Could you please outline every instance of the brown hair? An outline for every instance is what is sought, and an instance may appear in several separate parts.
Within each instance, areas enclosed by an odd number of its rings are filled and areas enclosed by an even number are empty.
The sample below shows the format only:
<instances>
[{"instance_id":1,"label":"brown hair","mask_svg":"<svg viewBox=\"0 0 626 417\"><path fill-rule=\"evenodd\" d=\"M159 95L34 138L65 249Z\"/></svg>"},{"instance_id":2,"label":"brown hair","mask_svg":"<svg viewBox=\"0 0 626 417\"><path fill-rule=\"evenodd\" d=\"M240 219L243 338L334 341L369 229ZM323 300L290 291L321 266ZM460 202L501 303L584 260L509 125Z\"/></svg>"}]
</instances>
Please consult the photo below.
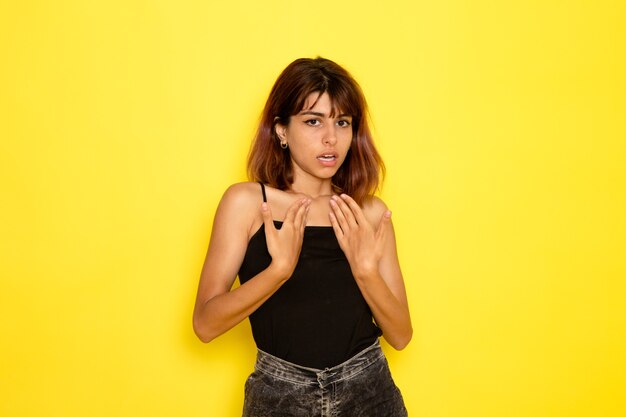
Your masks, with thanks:
<instances>
[{"instance_id":1,"label":"brown hair","mask_svg":"<svg viewBox=\"0 0 626 417\"><path fill-rule=\"evenodd\" d=\"M294 61L286 67L277 79L270 93L261 116L261 120L248 157L248 174L251 180L259 181L282 190L288 189L293 181L293 172L289 151L281 148L274 128L277 123L288 125L291 116L303 110L307 97L312 93L329 94L333 107L333 113L337 111L352 116L352 142L345 160L332 179L334 191L348 194L360 204L376 191L385 172L384 164L374 145L367 120L368 112L365 98L359 85L345 69L328 59L318 57L314 59L301 58Z\"/></svg>"}]
</instances>

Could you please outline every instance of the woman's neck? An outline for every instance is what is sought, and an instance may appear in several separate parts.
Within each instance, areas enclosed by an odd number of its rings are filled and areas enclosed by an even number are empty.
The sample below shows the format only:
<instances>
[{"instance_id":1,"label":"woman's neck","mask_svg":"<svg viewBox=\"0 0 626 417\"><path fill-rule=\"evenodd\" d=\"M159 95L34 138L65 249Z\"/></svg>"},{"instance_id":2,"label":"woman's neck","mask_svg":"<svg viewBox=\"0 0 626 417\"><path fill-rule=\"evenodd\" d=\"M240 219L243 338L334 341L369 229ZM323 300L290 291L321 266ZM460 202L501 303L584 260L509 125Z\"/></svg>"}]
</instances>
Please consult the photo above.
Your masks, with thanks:
<instances>
[{"instance_id":1,"label":"woman's neck","mask_svg":"<svg viewBox=\"0 0 626 417\"><path fill-rule=\"evenodd\" d=\"M331 178L325 179L316 178L310 177L306 178L295 176L294 181L289 189L292 192L306 195L312 198L316 198L322 196L329 196L333 194L332 182Z\"/></svg>"}]
</instances>

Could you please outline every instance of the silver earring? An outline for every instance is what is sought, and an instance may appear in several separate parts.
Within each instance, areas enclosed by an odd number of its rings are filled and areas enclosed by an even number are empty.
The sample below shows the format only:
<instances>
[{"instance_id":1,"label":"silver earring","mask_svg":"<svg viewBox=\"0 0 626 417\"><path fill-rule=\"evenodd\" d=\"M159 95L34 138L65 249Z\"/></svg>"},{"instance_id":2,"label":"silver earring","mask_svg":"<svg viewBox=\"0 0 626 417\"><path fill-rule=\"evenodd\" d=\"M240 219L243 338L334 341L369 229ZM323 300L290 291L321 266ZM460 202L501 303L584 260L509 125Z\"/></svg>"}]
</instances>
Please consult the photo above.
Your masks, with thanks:
<instances>
[{"instance_id":1,"label":"silver earring","mask_svg":"<svg viewBox=\"0 0 626 417\"><path fill-rule=\"evenodd\" d=\"M288 147L288 145L286 141L282 141L281 140L280 145L282 149L287 149Z\"/></svg>"}]
</instances>

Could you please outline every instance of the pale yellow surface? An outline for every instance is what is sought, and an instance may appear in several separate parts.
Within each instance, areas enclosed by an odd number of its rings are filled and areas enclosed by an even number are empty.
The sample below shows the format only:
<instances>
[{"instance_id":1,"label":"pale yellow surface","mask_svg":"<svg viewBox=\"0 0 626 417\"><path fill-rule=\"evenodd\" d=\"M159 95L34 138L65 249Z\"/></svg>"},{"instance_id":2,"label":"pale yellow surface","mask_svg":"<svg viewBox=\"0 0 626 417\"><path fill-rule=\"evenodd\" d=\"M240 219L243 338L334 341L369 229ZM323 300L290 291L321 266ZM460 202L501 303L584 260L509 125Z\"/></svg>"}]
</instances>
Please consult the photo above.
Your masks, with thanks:
<instances>
[{"instance_id":1,"label":"pale yellow surface","mask_svg":"<svg viewBox=\"0 0 626 417\"><path fill-rule=\"evenodd\" d=\"M261 107L277 74L295 57L323 55L347 67L362 85L371 107L377 142L389 169L382 196L392 210L415 330L412 343L401 353L385 346L397 384L403 392L411 417L622 417L626 415L626 5L624 1L401 1L230 2L120 1L3 1L0 7L0 416L239 416L245 379L252 369L255 351L247 321L207 346L196 339L191 328L192 304L217 202L227 185L245 179L244 161Z\"/></svg>"}]
</instances>

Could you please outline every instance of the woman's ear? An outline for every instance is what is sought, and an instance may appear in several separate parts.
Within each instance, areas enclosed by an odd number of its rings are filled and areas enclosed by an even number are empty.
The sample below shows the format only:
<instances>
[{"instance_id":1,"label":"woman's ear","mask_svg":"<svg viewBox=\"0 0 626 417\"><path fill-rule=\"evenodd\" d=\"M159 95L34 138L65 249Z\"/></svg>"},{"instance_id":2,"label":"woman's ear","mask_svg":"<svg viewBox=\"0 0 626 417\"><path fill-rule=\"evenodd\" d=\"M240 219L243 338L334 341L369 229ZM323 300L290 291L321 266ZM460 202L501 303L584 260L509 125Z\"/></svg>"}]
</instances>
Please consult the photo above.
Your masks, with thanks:
<instances>
[{"instance_id":1,"label":"woman's ear","mask_svg":"<svg viewBox=\"0 0 626 417\"><path fill-rule=\"evenodd\" d=\"M274 126L275 131L277 136L278 136L279 140L284 141L286 140L286 132L287 126L279 123L276 123Z\"/></svg>"}]
</instances>

